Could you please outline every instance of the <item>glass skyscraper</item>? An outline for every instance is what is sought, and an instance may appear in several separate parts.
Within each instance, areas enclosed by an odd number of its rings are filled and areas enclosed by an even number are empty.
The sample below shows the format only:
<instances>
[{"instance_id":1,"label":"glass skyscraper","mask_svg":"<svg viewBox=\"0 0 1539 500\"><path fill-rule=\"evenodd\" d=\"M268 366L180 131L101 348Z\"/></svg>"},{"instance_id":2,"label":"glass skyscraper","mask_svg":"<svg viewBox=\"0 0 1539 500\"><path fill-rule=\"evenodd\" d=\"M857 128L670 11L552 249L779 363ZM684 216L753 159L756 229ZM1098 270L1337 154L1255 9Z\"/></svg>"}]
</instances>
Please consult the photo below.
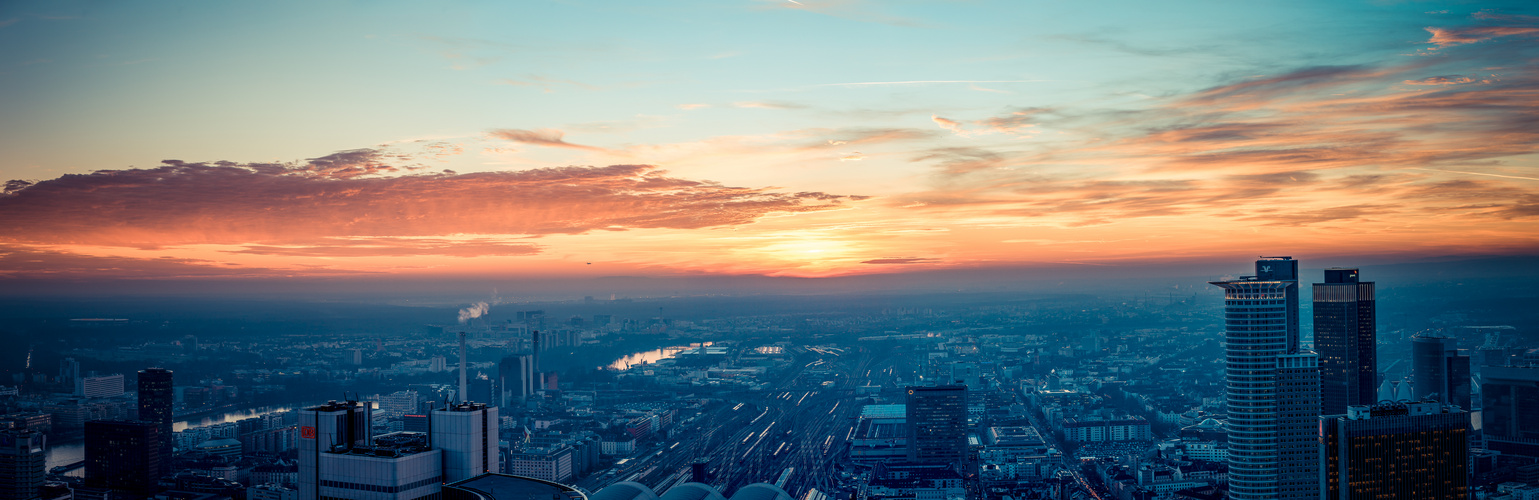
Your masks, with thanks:
<instances>
[{"instance_id":1,"label":"glass skyscraper","mask_svg":"<svg viewBox=\"0 0 1539 500\"><path fill-rule=\"evenodd\" d=\"M1469 414L1456 407L1435 402L1401 403L1349 407L1345 415L1321 416L1321 442L1325 452L1320 497L1329 500L1373 499L1388 498L1414 500L1456 500L1469 498L1467 458L1467 437L1470 421Z\"/></svg>"},{"instance_id":2,"label":"glass skyscraper","mask_svg":"<svg viewBox=\"0 0 1539 500\"><path fill-rule=\"evenodd\" d=\"M964 462L967 452L967 387L963 385L908 386L906 398L907 460L916 463L947 463L958 464Z\"/></svg>"},{"instance_id":3,"label":"glass skyscraper","mask_svg":"<svg viewBox=\"0 0 1539 500\"><path fill-rule=\"evenodd\" d=\"M1319 357L1321 383L1321 415L1344 415L1348 406L1373 404L1377 399L1375 283L1359 281L1358 268L1332 268L1325 270L1325 283L1314 283L1313 288L1313 312L1314 346Z\"/></svg>"},{"instance_id":4,"label":"glass skyscraper","mask_svg":"<svg viewBox=\"0 0 1539 500\"><path fill-rule=\"evenodd\" d=\"M1427 336L1417 336L1412 338L1412 388L1417 399L1421 401L1434 400L1447 404L1455 405L1467 411L1472 410L1471 368L1470 357L1459 353L1457 347L1457 339L1449 337Z\"/></svg>"},{"instance_id":5,"label":"glass skyscraper","mask_svg":"<svg viewBox=\"0 0 1539 500\"><path fill-rule=\"evenodd\" d=\"M1225 290L1226 397L1228 421L1229 498L1239 500L1318 498L1318 454L1319 377L1317 356L1299 349L1299 298L1297 262L1288 257L1264 257L1256 262L1256 275L1210 283Z\"/></svg>"},{"instance_id":6,"label":"glass skyscraper","mask_svg":"<svg viewBox=\"0 0 1539 500\"><path fill-rule=\"evenodd\" d=\"M161 368L148 368L138 372L138 419L155 423L160 426L160 456L169 463L173 450L172 441L174 392L172 371Z\"/></svg>"}]
</instances>

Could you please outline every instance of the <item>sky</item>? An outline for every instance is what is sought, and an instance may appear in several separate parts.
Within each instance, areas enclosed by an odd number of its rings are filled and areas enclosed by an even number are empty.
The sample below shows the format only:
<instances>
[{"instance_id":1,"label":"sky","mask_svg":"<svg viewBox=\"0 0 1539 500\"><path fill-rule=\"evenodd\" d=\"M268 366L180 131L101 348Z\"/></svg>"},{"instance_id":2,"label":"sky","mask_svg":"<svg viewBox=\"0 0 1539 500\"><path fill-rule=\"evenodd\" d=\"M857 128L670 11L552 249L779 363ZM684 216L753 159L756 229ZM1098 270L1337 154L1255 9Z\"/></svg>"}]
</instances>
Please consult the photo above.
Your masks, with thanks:
<instances>
[{"instance_id":1,"label":"sky","mask_svg":"<svg viewBox=\"0 0 1539 500\"><path fill-rule=\"evenodd\" d=\"M1256 255L1307 255L1311 264L1539 253L1539 5L1532 2L1145 2L712 0L640 2L5 2L0 13L0 213L0 283L165 280L568 278L612 276L734 276L823 277L977 269L1213 262L1242 271Z\"/></svg>"}]
</instances>

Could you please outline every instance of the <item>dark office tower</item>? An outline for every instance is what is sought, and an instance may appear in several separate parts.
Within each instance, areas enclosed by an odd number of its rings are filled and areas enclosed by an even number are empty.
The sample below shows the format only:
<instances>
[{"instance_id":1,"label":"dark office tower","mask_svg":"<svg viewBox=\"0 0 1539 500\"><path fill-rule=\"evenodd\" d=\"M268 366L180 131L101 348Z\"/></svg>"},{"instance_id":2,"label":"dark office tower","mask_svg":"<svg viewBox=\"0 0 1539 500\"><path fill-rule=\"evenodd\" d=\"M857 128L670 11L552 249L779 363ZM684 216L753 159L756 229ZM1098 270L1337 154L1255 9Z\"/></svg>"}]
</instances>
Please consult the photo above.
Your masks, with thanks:
<instances>
[{"instance_id":1,"label":"dark office tower","mask_svg":"<svg viewBox=\"0 0 1539 500\"><path fill-rule=\"evenodd\" d=\"M1319 357L1321 383L1321 415L1344 415L1347 406L1372 404L1377 401L1375 286L1374 282L1361 282L1356 268L1332 268L1325 270L1325 282L1313 284L1313 311L1314 345Z\"/></svg>"},{"instance_id":2,"label":"dark office tower","mask_svg":"<svg viewBox=\"0 0 1539 500\"><path fill-rule=\"evenodd\" d=\"M79 363L73 358L64 358L60 364L60 382L66 387L73 388L80 377L80 370Z\"/></svg>"},{"instance_id":3,"label":"dark office tower","mask_svg":"<svg viewBox=\"0 0 1539 500\"><path fill-rule=\"evenodd\" d=\"M43 485L46 476L45 463L45 436L40 432L32 430L0 430L0 500L31 500L39 497L38 490Z\"/></svg>"},{"instance_id":4,"label":"dark office tower","mask_svg":"<svg viewBox=\"0 0 1539 500\"><path fill-rule=\"evenodd\" d=\"M1470 357L1459 353L1457 349L1457 339L1433 336L1414 336L1412 340L1412 386L1415 398L1424 401L1434 399L1445 404L1455 405L1467 411L1471 409L1471 386Z\"/></svg>"},{"instance_id":5,"label":"dark office tower","mask_svg":"<svg viewBox=\"0 0 1539 500\"><path fill-rule=\"evenodd\" d=\"M299 440L298 445L299 479L298 500L320 500L320 470L321 454L325 452L346 450L369 445L372 437L370 433L372 403L351 401L341 402L331 401L325 405L299 410Z\"/></svg>"},{"instance_id":6,"label":"dark office tower","mask_svg":"<svg viewBox=\"0 0 1539 500\"><path fill-rule=\"evenodd\" d=\"M1482 368L1483 379L1482 390L1483 413L1482 422L1487 448L1508 455L1519 455L1529 457L1539 457L1539 364L1506 366L1486 366Z\"/></svg>"},{"instance_id":7,"label":"dark office tower","mask_svg":"<svg viewBox=\"0 0 1539 500\"><path fill-rule=\"evenodd\" d=\"M967 387L962 385L907 387L906 406L907 461L917 463L943 463L960 464L965 460L967 448Z\"/></svg>"},{"instance_id":8,"label":"dark office tower","mask_svg":"<svg viewBox=\"0 0 1539 500\"><path fill-rule=\"evenodd\" d=\"M468 397L467 401L471 401L491 406L497 407L501 406L500 401L500 389L496 379L491 378L483 374L478 374L476 377L469 380Z\"/></svg>"},{"instance_id":9,"label":"dark office tower","mask_svg":"<svg viewBox=\"0 0 1539 500\"><path fill-rule=\"evenodd\" d=\"M1256 275L1210 283L1225 290L1227 430L1228 434L1229 498L1237 500L1292 498L1316 498L1319 489L1306 489L1303 483L1319 479L1299 477L1302 464L1318 457L1318 442L1301 437L1303 423L1318 417L1319 397L1318 361L1313 353L1299 351L1297 262L1288 257L1264 257L1256 262Z\"/></svg>"},{"instance_id":10,"label":"dark office tower","mask_svg":"<svg viewBox=\"0 0 1539 500\"><path fill-rule=\"evenodd\" d=\"M1350 406L1346 415L1321 416L1320 429L1324 460L1320 481L1319 497L1326 500L1387 499L1406 500L1457 500L1469 498L1467 459L1468 455L1467 438L1470 419L1467 413L1453 406L1434 402L1418 403L1387 403L1370 406Z\"/></svg>"},{"instance_id":11,"label":"dark office tower","mask_svg":"<svg viewBox=\"0 0 1539 500\"><path fill-rule=\"evenodd\" d=\"M108 489L143 495L154 493L167 461L160 453L160 427L158 423L133 420L94 420L85 423L85 483L87 487Z\"/></svg>"},{"instance_id":12,"label":"dark office tower","mask_svg":"<svg viewBox=\"0 0 1539 500\"><path fill-rule=\"evenodd\" d=\"M172 455L172 435L174 391L172 371L161 368L148 368L138 372L138 420L153 422L159 425L161 438L160 453L168 463Z\"/></svg>"},{"instance_id":13,"label":"dark office tower","mask_svg":"<svg viewBox=\"0 0 1539 500\"><path fill-rule=\"evenodd\" d=\"M533 357L529 354L514 354L503 358L499 364L499 370L500 388L503 396L503 400L500 406L507 407L521 406L525 399L531 395L537 390L535 384L535 371L533 365Z\"/></svg>"}]
</instances>

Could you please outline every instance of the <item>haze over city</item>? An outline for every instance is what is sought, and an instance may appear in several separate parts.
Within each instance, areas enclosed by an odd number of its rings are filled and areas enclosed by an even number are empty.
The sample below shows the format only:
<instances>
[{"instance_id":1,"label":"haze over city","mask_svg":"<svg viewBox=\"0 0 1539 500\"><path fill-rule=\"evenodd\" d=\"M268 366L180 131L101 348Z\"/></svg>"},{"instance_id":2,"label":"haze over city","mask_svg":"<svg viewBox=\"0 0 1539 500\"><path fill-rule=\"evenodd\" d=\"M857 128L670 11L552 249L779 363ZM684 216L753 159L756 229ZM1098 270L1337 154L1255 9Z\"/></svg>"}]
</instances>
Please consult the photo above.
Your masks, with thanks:
<instances>
[{"instance_id":1,"label":"haze over city","mask_svg":"<svg viewBox=\"0 0 1539 500\"><path fill-rule=\"evenodd\" d=\"M1103 500L1440 499L1539 499L1539 3L1529 1L1061 2L985 0L780 0L563 2L6 2L0 5L0 435L0 500Z\"/></svg>"}]
</instances>

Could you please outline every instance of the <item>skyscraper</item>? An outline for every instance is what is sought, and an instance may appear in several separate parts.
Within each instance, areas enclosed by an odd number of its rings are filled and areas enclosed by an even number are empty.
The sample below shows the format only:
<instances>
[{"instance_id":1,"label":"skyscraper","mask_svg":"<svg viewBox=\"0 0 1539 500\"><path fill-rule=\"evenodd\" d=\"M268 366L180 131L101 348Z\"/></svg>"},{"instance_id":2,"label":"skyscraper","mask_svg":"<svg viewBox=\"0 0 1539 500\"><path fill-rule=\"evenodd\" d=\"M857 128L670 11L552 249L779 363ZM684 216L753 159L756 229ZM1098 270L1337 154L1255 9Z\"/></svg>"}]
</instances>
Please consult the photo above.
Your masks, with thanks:
<instances>
[{"instance_id":1,"label":"skyscraper","mask_svg":"<svg viewBox=\"0 0 1539 500\"><path fill-rule=\"evenodd\" d=\"M1471 410L1471 386L1470 357L1459 353L1457 347L1457 338L1418 335L1412 338L1412 387L1415 399L1421 401L1434 400L1447 404L1455 405L1467 411Z\"/></svg>"},{"instance_id":2,"label":"skyscraper","mask_svg":"<svg viewBox=\"0 0 1539 500\"><path fill-rule=\"evenodd\" d=\"M318 500L322 499L321 466L322 453L346 450L369 445L371 440L370 432L372 403L351 401L343 402L331 401L324 405L304 409L299 411L299 500Z\"/></svg>"},{"instance_id":3,"label":"skyscraper","mask_svg":"<svg viewBox=\"0 0 1539 500\"><path fill-rule=\"evenodd\" d=\"M85 423L85 483L87 487L117 490L139 495L149 494L155 491L167 461L161 454L160 424L153 422L131 420L93 420Z\"/></svg>"},{"instance_id":4,"label":"skyscraper","mask_svg":"<svg viewBox=\"0 0 1539 500\"><path fill-rule=\"evenodd\" d=\"M1335 415L1344 414L1348 406L1373 404L1376 400L1377 378L1376 353L1375 282L1359 282L1359 274L1356 268L1326 268L1324 283L1314 283L1313 288L1313 312L1314 346L1319 358L1321 385L1321 415Z\"/></svg>"},{"instance_id":5,"label":"skyscraper","mask_svg":"<svg viewBox=\"0 0 1539 500\"><path fill-rule=\"evenodd\" d=\"M172 433L174 392L172 371L161 368L148 368L138 372L138 420L156 423L160 426L160 453L164 460L169 461L172 456L173 449L172 445L173 437Z\"/></svg>"},{"instance_id":6,"label":"skyscraper","mask_svg":"<svg viewBox=\"0 0 1539 500\"><path fill-rule=\"evenodd\" d=\"M1504 366L1486 366L1481 369L1484 380L1482 386L1482 421L1487 447L1507 455L1520 455L1530 457L1539 457L1539 364Z\"/></svg>"},{"instance_id":7,"label":"skyscraper","mask_svg":"<svg viewBox=\"0 0 1539 500\"><path fill-rule=\"evenodd\" d=\"M534 393L537 389L535 385L535 372L532 355L525 353L511 355L503 358L499 364L499 372L500 386L503 400L499 406L509 408L521 406L526 398Z\"/></svg>"},{"instance_id":8,"label":"skyscraper","mask_svg":"<svg viewBox=\"0 0 1539 500\"><path fill-rule=\"evenodd\" d=\"M1321 441L1325 456L1321 474L1319 498L1330 500L1345 500L1389 498L1411 500L1456 500L1469 498L1467 462L1467 436L1470 419L1467 413L1455 407L1435 402L1389 403L1370 406L1350 406L1346 415L1320 416Z\"/></svg>"},{"instance_id":9,"label":"skyscraper","mask_svg":"<svg viewBox=\"0 0 1539 500\"><path fill-rule=\"evenodd\" d=\"M963 385L909 386L906 391L906 407L907 461L917 463L945 463L960 464L965 460L967 449L966 433L967 429L967 387Z\"/></svg>"},{"instance_id":10,"label":"skyscraper","mask_svg":"<svg viewBox=\"0 0 1539 500\"><path fill-rule=\"evenodd\" d=\"M0 500L30 500L38 498L38 490L43 484L46 476L45 465L45 436L40 432L33 430L0 430Z\"/></svg>"},{"instance_id":11,"label":"skyscraper","mask_svg":"<svg viewBox=\"0 0 1539 500\"><path fill-rule=\"evenodd\" d=\"M499 421L498 408L476 403L460 403L446 408L435 410L429 415L431 446L443 451L443 475L445 483L467 479L486 472L500 473L499 441L498 432Z\"/></svg>"},{"instance_id":12,"label":"skyscraper","mask_svg":"<svg viewBox=\"0 0 1539 500\"><path fill-rule=\"evenodd\" d=\"M1256 262L1256 275L1210 283L1225 290L1226 396L1228 423L1229 498L1237 500L1317 497L1317 489L1304 490L1299 472L1305 462L1313 463L1318 455L1318 445L1314 440L1302 438L1301 416L1318 417L1318 373L1318 362L1312 353L1300 352L1298 303L1297 262L1288 257L1264 257Z\"/></svg>"}]
</instances>

